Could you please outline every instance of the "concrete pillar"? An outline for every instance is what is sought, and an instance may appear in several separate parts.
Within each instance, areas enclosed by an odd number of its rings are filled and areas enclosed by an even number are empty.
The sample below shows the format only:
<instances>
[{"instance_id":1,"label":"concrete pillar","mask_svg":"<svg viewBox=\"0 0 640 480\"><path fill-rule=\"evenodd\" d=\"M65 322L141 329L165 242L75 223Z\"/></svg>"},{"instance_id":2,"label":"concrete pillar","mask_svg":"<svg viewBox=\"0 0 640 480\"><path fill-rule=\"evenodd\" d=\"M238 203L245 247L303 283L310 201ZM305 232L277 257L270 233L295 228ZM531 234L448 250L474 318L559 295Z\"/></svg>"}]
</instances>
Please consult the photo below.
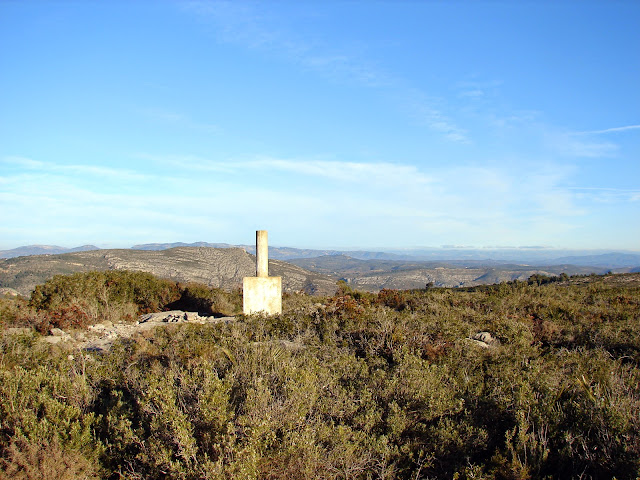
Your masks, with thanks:
<instances>
[{"instance_id":1,"label":"concrete pillar","mask_svg":"<svg viewBox=\"0 0 640 480\"><path fill-rule=\"evenodd\" d=\"M266 230L256 231L256 277L243 277L243 313L247 315L258 313L270 315L279 314L282 312L282 277L268 277L268 239Z\"/></svg>"},{"instance_id":2,"label":"concrete pillar","mask_svg":"<svg viewBox=\"0 0 640 480\"><path fill-rule=\"evenodd\" d=\"M256 277L268 277L268 232L265 230L257 230L256 233Z\"/></svg>"}]
</instances>

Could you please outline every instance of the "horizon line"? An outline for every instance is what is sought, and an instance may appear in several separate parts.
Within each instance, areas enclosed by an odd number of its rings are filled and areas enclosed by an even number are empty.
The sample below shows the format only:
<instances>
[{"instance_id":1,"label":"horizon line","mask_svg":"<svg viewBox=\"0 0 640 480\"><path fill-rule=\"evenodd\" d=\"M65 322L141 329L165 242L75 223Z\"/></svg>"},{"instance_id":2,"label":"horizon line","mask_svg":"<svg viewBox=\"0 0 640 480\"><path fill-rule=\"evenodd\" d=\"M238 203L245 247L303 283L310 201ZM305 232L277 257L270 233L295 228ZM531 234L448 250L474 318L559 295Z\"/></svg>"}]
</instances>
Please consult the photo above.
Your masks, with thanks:
<instances>
[{"instance_id":1,"label":"horizon line","mask_svg":"<svg viewBox=\"0 0 640 480\"><path fill-rule=\"evenodd\" d=\"M533 246L524 245L520 246L504 246L488 245L484 246L462 245L452 245L447 244L438 246L381 246L375 247L347 246L306 247L282 245L270 245L269 248L284 248L298 250L327 250L339 252L357 252L390 253L407 252L424 250L429 251L500 251L545 252L562 251L595 252L635 252L640 254L640 249L604 247L579 247ZM55 249L72 250L87 247L97 250L122 249L133 249L137 247L155 245L168 245L183 244L178 246L191 247L198 243L224 245L231 247L253 247L252 243L235 244L226 242L210 242L201 240L192 242L177 241L173 242L159 242L139 243L129 246L115 246L111 245L101 246L90 243L69 247L50 244L35 244L21 245L17 247L0 249L2 253L27 248Z\"/></svg>"}]
</instances>

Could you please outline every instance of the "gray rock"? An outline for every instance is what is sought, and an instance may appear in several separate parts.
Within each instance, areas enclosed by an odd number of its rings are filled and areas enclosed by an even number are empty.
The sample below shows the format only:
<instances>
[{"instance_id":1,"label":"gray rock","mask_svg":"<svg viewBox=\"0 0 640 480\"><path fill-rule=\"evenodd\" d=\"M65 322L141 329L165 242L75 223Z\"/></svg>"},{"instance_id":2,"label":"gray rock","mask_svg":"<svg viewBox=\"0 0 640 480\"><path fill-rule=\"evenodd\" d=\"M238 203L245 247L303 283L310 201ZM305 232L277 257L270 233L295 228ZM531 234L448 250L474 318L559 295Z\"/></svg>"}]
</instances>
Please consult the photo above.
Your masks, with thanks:
<instances>
[{"instance_id":1,"label":"gray rock","mask_svg":"<svg viewBox=\"0 0 640 480\"><path fill-rule=\"evenodd\" d=\"M0 296L4 295L11 296L18 296L20 293L16 290L12 288L2 287L4 288L0 288Z\"/></svg>"},{"instance_id":2,"label":"gray rock","mask_svg":"<svg viewBox=\"0 0 640 480\"><path fill-rule=\"evenodd\" d=\"M235 321L235 317L228 317L216 318L212 316L201 316L196 312L186 312L178 310L152 313L141 315L138 321L132 324L117 323L112 325L107 329L104 324L99 324L89 327L87 334L83 341L78 343L78 347L87 351L102 352L108 351L116 340L120 338L128 338L138 333L140 333L171 324L195 323L199 324L212 323L219 323L223 322L228 323Z\"/></svg>"},{"instance_id":3,"label":"gray rock","mask_svg":"<svg viewBox=\"0 0 640 480\"><path fill-rule=\"evenodd\" d=\"M146 314L139 316L139 324L148 323L179 323L183 322L204 323L209 322L216 317L208 316L201 316L196 312L187 312L176 310L177 311L172 311L153 313Z\"/></svg>"},{"instance_id":4,"label":"gray rock","mask_svg":"<svg viewBox=\"0 0 640 480\"><path fill-rule=\"evenodd\" d=\"M482 331L484 332L479 332L471 336L470 338L474 343L482 348L490 348L499 344L499 341L492 336L491 333Z\"/></svg>"},{"instance_id":5,"label":"gray rock","mask_svg":"<svg viewBox=\"0 0 640 480\"><path fill-rule=\"evenodd\" d=\"M18 335L25 334L29 334L33 333L33 329L32 329L28 327L11 327L7 329L7 333L9 334Z\"/></svg>"},{"instance_id":6,"label":"gray rock","mask_svg":"<svg viewBox=\"0 0 640 480\"><path fill-rule=\"evenodd\" d=\"M47 337L43 337L43 341L44 341L51 344L57 344L65 341L66 339L65 337L59 336L45 336Z\"/></svg>"},{"instance_id":7,"label":"gray rock","mask_svg":"<svg viewBox=\"0 0 640 480\"><path fill-rule=\"evenodd\" d=\"M67 337L70 335L69 334L58 328L52 328L50 333L51 333L52 336L57 337Z\"/></svg>"},{"instance_id":8,"label":"gray rock","mask_svg":"<svg viewBox=\"0 0 640 480\"><path fill-rule=\"evenodd\" d=\"M191 322L195 322L200 323L204 321L206 317L201 317L198 313L194 312L185 312L185 317L186 321Z\"/></svg>"}]
</instances>

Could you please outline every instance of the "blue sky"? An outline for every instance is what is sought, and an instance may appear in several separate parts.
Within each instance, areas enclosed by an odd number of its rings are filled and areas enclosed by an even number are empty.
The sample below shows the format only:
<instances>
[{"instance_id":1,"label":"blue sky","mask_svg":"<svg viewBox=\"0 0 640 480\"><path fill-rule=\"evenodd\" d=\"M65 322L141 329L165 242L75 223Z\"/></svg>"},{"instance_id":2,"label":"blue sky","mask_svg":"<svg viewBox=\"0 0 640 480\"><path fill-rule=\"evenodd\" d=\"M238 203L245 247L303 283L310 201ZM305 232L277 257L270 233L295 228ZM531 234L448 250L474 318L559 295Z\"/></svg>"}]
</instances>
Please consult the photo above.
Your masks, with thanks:
<instances>
[{"instance_id":1,"label":"blue sky","mask_svg":"<svg viewBox=\"0 0 640 480\"><path fill-rule=\"evenodd\" d=\"M640 250L640 1L490 2L295 2L9 1L0 1L0 249L30 244L129 246L140 243L183 241L252 243L256 229L268 229L274 246L364 248L459 245L478 247L539 245L554 248Z\"/></svg>"}]
</instances>

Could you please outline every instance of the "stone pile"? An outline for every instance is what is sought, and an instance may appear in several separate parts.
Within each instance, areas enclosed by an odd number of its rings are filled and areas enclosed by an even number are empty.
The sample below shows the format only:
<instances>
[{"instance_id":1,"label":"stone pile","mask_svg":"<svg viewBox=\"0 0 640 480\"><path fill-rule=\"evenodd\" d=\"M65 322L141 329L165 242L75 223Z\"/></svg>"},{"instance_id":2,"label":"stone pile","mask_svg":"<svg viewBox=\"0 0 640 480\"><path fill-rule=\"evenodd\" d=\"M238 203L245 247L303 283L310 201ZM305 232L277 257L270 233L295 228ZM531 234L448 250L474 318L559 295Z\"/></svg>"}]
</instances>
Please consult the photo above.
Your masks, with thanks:
<instances>
[{"instance_id":1,"label":"stone pile","mask_svg":"<svg viewBox=\"0 0 640 480\"><path fill-rule=\"evenodd\" d=\"M489 348L493 347L498 346L500 342L489 332L483 331L484 332L479 332L471 336L469 339L471 341L481 348Z\"/></svg>"},{"instance_id":2,"label":"stone pile","mask_svg":"<svg viewBox=\"0 0 640 480\"><path fill-rule=\"evenodd\" d=\"M114 323L107 321L89 326L87 330L75 331L69 333L57 328L53 328L48 336L43 337L43 341L53 344L67 344L71 347L83 350L101 352L107 351L118 338L129 338L135 334L150 330L154 328L173 324L186 323L203 324L235 321L235 317L224 317L202 316L195 312L175 311L152 313L141 315L138 321L133 324L129 323ZM15 331L15 333L28 333Z\"/></svg>"}]
</instances>

